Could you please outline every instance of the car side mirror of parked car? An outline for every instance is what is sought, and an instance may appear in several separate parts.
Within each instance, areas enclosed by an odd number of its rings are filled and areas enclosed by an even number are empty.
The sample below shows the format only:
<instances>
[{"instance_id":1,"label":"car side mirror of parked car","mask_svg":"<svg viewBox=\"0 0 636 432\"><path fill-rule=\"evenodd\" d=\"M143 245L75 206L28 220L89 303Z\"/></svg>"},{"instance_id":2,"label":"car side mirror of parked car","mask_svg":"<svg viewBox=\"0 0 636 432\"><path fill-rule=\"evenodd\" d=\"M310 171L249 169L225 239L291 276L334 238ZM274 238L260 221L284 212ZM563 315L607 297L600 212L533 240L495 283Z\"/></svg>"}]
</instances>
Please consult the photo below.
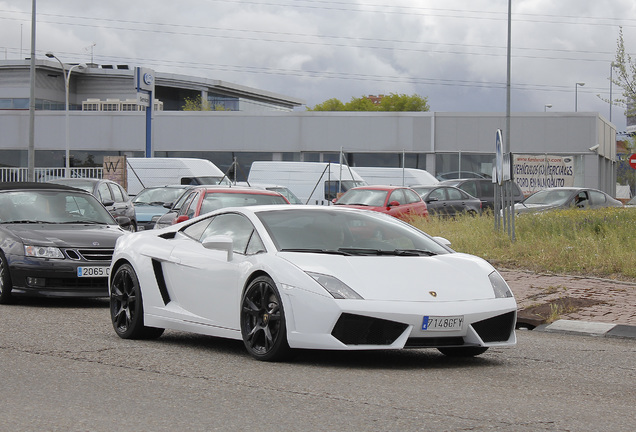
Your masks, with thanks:
<instances>
[{"instance_id":1,"label":"car side mirror of parked car","mask_svg":"<svg viewBox=\"0 0 636 432\"><path fill-rule=\"evenodd\" d=\"M102 201L102 204L106 207L114 205L115 201L110 199L106 199Z\"/></svg>"},{"instance_id":2,"label":"car side mirror of parked car","mask_svg":"<svg viewBox=\"0 0 636 432\"><path fill-rule=\"evenodd\" d=\"M227 260L231 261L233 257L233 241L231 237L222 235L212 235L204 239L202 243L205 249L227 251Z\"/></svg>"},{"instance_id":3,"label":"car side mirror of parked car","mask_svg":"<svg viewBox=\"0 0 636 432\"><path fill-rule=\"evenodd\" d=\"M445 246L450 248L451 246L451 242L447 239L442 237L436 236L432 238L437 241L439 243Z\"/></svg>"},{"instance_id":4,"label":"car side mirror of parked car","mask_svg":"<svg viewBox=\"0 0 636 432\"><path fill-rule=\"evenodd\" d=\"M389 203L389 207L395 207L400 205L401 204L397 201L392 201L390 202Z\"/></svg>"},{"instance_id":5,"label":"car side mirror of parked car","mask_svg":"<svg viewBox=\"0 0 636 432\"><path fill-rule=\"evenodd\" d=\"M186 215L182 215L178 217L177 218L174 223L176 224L177 223L183 222L189 220L189 217Z\"/></svg>"},{"instance_id":6,"label":"car side mirror of parked car","mask_svg":"<svg viewBox=\"0 0 636 432\"><path fill-rule=\"evenodd\" d=\"M123 228L127 230L128 230L131 224L132 224L132 220L129 217L125 216L117 216L115 219L118 225Z\"/></svg>"},{"instance_id":7,"label":"car side mirror of parked car","mask_svg":"<svg viewBox=\"0 0 636 432\"><path fill-rule=\"evenodd\" d=\"M430 197L432 198L427 198L425 201L426 203L435 202L439 200L437 197Z\"/></svg>"}]
</instances>

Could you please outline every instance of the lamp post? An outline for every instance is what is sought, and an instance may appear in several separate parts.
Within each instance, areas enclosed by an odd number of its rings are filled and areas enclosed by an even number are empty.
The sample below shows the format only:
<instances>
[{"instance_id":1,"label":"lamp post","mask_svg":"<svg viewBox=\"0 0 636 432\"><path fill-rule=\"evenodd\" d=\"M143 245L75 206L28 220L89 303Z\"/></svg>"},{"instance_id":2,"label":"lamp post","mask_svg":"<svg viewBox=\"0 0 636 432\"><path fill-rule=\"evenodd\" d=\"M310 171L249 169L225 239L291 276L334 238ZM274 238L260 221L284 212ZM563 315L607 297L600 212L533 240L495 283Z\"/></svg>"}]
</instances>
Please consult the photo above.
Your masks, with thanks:
<instances>
[{"instance_id":1,"label":"lamp post","mask_svg":"<svg viewBox=\"0 0 636 432\"><path fill-rule=\"evenodd\" d=\"M69 124L69 86L71 73L74 68L81 70L86 68L86 64L83 63L71 66L67 71L64 65L59 58L57 58L52 52L48 52L44 55L49 58L55 58L59 62L63 72L65 88L65 178L70 178L70 147Z\"/></svg>"},{"instance_id":2,"label":"lamp post","mask_svg":"<svg viewBox=\"0 0 636 432\"><path fill-rule=\"evenodd\" d=\"M548 108L552 108L552 104L545 104L544 107L544 112L548 112L547 111Z\"/></svg>"},{"instance_id":3,"label":"lamp post","mask_svg":"<svg viewBox=\"0 0 636 432\"><path fill-rule=\"evenodd\" d=\"M583 86L586 84L583 82L577 82L575 85L575 112L579 111L578 110L578 86Z\"/></svg>"}]
</instances>

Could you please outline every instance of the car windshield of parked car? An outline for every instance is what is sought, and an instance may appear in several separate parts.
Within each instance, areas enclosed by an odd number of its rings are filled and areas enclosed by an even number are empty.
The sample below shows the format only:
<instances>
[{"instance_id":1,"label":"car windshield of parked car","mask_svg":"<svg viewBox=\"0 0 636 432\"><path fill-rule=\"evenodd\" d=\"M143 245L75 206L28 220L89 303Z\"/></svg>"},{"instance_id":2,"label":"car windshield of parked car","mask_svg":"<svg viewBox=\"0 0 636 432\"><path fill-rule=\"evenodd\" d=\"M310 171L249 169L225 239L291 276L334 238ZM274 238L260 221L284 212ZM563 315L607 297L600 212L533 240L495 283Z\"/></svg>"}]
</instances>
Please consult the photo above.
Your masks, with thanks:
<instances>
[{"instance_id":1,"label":"car windshield of parked car","mask_svg":"<svg viewBox=\"0 0 636 432\"><path fill-rule=\"evenodd\" d=\"M255 193L227 193L215 192L213 193L206 193L201 206L200 214L207 213L219 209L227 207L237 207L257 205L288 204L284 197L280 195L275 195Z\"/></svg>"},{"instance_id":2,"label":"car windshield of parked car","mask_svg":"<svg viewBox=\"0 0 636 432\"><path fill-rule=\"evenodd\" d=\"M436 188L437 187L431 186L433 187L427 187L413 186L415 187L410 187L422 197L426 196L430 191Z\"/></svg>"},{"instance_id":3,"label":"car windshield of parked car","mask_svg":"<svg viewBox=\"0 0 636 432\"><path fill-rule=\"evenodd\" d=\"M370 189L353 189L348 191L337 200L336 204L343 205L357 205L381 207L385 205L387 195L389 191Z\"/></svg>"},{"instance_id":4,"label":"car windshield of parked car","mask_svg":"<svg viewBox=\"0 0 636 432\"><path fill-rule=\"evenodd\" d=\"M365 212L349 212L334 208L333 210L309 209L294 209L282 211L272 211L258 212L257 214L279 251L330 253L346 255L386 255L425 256L448 253L448 250L412 226L393 218L380 214L376 215Z\"/></svg>"},{"instance_id":5,"label":"car windshield of parked car","mask_svg":"<svg viewBox=\"0 0 636 432\"><path fill-rule=\"evenodd\" d=\"M0 194L0 222L5 223L79 223L112 224L116 223L110 213L91 195L71 191L29 190L27 191L13 191Z\"/></svg>"},{"instance_id":6,"label":"car windshield of parked car","mask_svg":"<svg viewBox=\"0 0 636 432\"><path fill-rule=\"evenodd\" d=\"M145 189L136 195L132 202L137 205L151 205L162 206L166 203L174 203L184 192L184 188L164 187L155 188Z\"/></svg>"},{"instance_id":7,"label":"car windshield of parked car","mask_svg":"<svg viewBox=\"0 0 636 432\"><path fill-rule=\"evenodd\" d=\"M572 195L572 190L542 190L535 193L524 200L522 204L541 205L550 205L555 206L564 204Z\"/></svg>"}]
</instances>

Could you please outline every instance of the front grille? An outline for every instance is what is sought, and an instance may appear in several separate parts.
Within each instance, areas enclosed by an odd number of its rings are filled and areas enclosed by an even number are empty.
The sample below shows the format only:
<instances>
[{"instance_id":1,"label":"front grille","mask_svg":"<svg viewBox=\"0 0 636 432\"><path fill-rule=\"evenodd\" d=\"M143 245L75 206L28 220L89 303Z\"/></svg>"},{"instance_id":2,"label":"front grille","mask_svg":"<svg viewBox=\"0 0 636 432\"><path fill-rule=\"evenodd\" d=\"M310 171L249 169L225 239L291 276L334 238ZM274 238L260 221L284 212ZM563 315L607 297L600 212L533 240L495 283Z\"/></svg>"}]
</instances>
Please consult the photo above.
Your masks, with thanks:
<instances>
[{"instance_id":1,"label":"front grille","mask_svg":"<svg viewBox=\"0 0 636 432\"><path fill-rule=\"evenodd\" d=\"M404 348L428 348L433 347L456 346L464 345L464 341L462 337L430 337L428 338L409 338L406 343Z\"/></svg>"},{"instance_id":2,"label":"front grille","mask_svg":"<svg viewBox=\"0 0 636 432\"><path fill-rule=\"evenodd\" d=\"M484 342L506 342L510 337L511 333L514 329L515 323L515 312L510 312L505 314L504 314L480 321L472 324L472 326L479 336Z\"/></svg>"},{"instance_id":3,"label":"front grille","mask_svg":"<svg viewBox=\"0 0 636 432\"><path fill-rule=\"evenodd\" d=\"M109 263L112 259L114 249L93 248L95 249L65 249L64 251L67 257L72 260L83 260L88 261L107 262Z\"/></svg>"},{"instance_id":4,"label":"front grille","mask_svg":"<svg viewBox=\"0 0 636 432\"><path fill-rule=\"evenodd\" d=\"M331 333L336 338L343 343L347 345L390 345L403 333L408 326L407 324L400 323L382 319L343 313L338 320Z\"/></svg>"}]
</instances>

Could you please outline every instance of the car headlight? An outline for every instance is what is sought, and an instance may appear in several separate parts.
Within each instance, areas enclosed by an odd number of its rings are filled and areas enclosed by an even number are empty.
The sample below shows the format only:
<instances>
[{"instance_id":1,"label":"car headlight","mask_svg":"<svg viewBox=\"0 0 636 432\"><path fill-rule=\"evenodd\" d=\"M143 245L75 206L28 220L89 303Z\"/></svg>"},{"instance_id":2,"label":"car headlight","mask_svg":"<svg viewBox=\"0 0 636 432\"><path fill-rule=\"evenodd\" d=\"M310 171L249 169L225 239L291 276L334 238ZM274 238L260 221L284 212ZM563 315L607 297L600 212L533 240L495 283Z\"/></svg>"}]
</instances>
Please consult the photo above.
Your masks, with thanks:
<instances>
[{"instance_id":1,"label":"car headlight","mask_svg":"<svg viewBox=\"0 0 636 432\"><path fill-rule=\"evenodd\" d=\"M513 295L509 288L508 284L505 281L500 274L494 271L488 275L489 279L493 288L494 293L496 298L508 298L513 297Z\"/></svg>"},{"instance_id":2,"label":"car headlight","mask_svg":"<svg viewBox=\"0 0 636 432\"><path fill-rule=\"evenodd\" d=\"M64 259L64 256L60 249L56 247L48 247L40 246L24 245L25 255L29 257L43 258Z\"/></svg>"},{"instance_id":3,"label":"car headlight","mask_svg":"<svg viewBox=\"0 0 636 432\"><path fill-rule=\"evenodd\" d=\"M318 273L308 272L306 273L315 280L332 295L335 299L363 299L360 295L347 285L338 279L332 276Z\"/></svg>"}]
</instances>

